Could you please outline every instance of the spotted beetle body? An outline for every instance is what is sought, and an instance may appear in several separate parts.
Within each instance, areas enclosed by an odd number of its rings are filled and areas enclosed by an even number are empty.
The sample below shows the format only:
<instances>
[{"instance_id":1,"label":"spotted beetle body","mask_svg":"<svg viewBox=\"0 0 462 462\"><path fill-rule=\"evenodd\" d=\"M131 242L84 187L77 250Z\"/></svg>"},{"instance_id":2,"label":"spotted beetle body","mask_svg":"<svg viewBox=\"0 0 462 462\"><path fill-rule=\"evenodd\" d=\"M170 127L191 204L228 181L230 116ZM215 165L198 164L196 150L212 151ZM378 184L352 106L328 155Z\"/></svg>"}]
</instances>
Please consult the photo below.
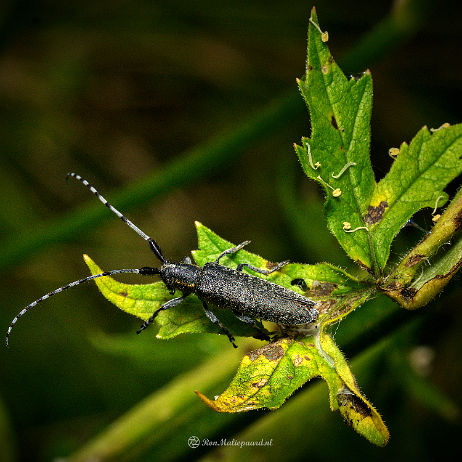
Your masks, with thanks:
<instances>
[{"instance_id":1,"label":"spotted beetle body","mask_svg":"<svg viewBox=\"0 0 462 462\"><path fill-rule=\"evenodd\" d=\"M284 325L296 325L314 322L318 316L318 311L314 308L315 302L293 291L261 278L232 269L213 262L204 265L195 292L199 298L219 307L230 308L244 314L248 314L256 318Z\"/></svg>"}]
</instances>

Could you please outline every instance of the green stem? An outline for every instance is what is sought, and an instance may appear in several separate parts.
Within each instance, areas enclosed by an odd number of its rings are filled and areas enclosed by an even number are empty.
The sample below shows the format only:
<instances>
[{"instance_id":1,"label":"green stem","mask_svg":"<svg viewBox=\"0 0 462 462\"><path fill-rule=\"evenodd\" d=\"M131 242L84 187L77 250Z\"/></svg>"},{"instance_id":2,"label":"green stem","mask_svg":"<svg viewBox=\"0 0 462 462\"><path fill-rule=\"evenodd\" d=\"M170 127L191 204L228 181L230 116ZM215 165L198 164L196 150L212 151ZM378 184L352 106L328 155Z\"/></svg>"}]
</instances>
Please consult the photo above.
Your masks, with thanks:
<instances>
[{"instance_id":1,"label":"green stem","mask_svg":"<svg viewBox=\"0 0 462 462\"><path fill-rule=\"evenodd\" d=\"M294 91L268 105L256 116L227 133L216 136L203 145L188 151L171 162L160 171L152 172L147 176L130 184L128 187L111 197L111 202L118 208L125 211L141 206L149 201L169 193L174 189L193 182L231 164L237 156L266 136L266 134L277 130L281 123L295 122L305 109L301 97ZM5 270L26 260L32 255L54 243L68 241L75 238L101 222L108 216L108 210L95 200L89 204L70 213L35 231L30 229L18 236L14 236L0 246L0 270Z\"/></svg>"},{"instance_id":2,"label":"green stem","mask_svg":"<svg viewBox=\"0 0 462 462\"><path fill-rule=\"evenodd\" d=\"M168 452L173 461L178 456L178 452L183 455L188 449L188 437L195 436L199 438L205 437L207 433L203 435L199 423L202 415L212 413L197 397L193 390L195 386L205 392L213 392L220 383L231 376L244 350L240 347L238 350L228 349L220 356L188 373L179 376L165 387L137 404L74 454L64 460L68 462L84 462L93 460L101 462L123 458L133 451L138 452L146 449L146 444L151 447L175 435L175 447ZM195 422L194 430L197 434L191 433L181 437L181 428L184 424L183 419L190 422ZM229 424L229 420L218 419L215 423L215 431L224 424ZM203 429L210 434L211 429L207 427ZM160 447L160 453L164 452L165 447ZM212 424L209 417L208 422Z\"/></svg>"}]
</instances>

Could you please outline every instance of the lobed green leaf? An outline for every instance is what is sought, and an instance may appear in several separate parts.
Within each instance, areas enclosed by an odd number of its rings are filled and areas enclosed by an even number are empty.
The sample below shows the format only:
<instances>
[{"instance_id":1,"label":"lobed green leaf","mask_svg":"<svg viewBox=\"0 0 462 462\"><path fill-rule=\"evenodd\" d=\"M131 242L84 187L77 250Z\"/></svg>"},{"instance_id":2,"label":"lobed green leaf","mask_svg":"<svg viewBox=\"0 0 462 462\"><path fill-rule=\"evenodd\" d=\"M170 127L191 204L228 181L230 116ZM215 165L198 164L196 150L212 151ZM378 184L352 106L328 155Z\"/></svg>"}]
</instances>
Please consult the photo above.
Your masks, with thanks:
<instances>
[{"instance_id":1,"label":"lobed green leaf","mask_svg":"<svg viewBox=\"0 0 462 462\"><path fill-rule=\"evenodd\" d=\"M325 214L328 226L348 255L361 266L377 277L381 275L388 261L392 241L399 231L416 212L423 208L444 205L448 196L442 189L462 172L462 125L447 126L431 131L424 127L408 145L403 142L398 156L389 173L377 184L374 178L369 156L370 134L369 126L372 104L372 80L368 71L361 77L347 79L333 59L320 31L315 12L313 13L309 31L307 66L305 79L299 82L300 89L310 111L312 130L311 138L303 138L302 146L294 146L306 175L322 184L326 192Z\"/></svg>"},{"instance_id":2,"label":"lobed green leaf","mask_svg":"<svg viewBox=\"0 0 462 462\"><path fill-rule=\"evenodd\" d=\"M326 192L325 214L329 228L344 249L354 261L367 268L373 268L374 257L371 253L369 238L366 233L345 234L343 222L349 222L353 228L364 225L363 218L371 199L375 187L374 177L369 157L370 119L372 100L372 80L368 71L359 79L347 79L334 60L319 30L312 24L317 22L317 15L313 12L309 29L307 66L305 79L299 82L299 86L310 112L312 131L310 138L303 138L303 146L296 146L296 151L306 175L322 184ZM337 188L342 194L335 198L333 192Z\"/></svg>"},{"instance_id":3,"label":"lobed green leaf","mask_svg":"<svg viewBox=\"0 0 462 462\"><path fill-rule=\"evenodd\" d=\"M377 185L371 200L370 207L382 210L376 217L367 222L372 235L379 267L383 269L388 259L392 240L399 231L416 212L425 207L434 208L437 204L440 208L447 200L448 196L443 190L449 182L462 173L462 124L443 128L433 133L425 127L421 129L408 146L405 142L401 146L399 154L390 171Z\"/></svg>"}]
</instances>

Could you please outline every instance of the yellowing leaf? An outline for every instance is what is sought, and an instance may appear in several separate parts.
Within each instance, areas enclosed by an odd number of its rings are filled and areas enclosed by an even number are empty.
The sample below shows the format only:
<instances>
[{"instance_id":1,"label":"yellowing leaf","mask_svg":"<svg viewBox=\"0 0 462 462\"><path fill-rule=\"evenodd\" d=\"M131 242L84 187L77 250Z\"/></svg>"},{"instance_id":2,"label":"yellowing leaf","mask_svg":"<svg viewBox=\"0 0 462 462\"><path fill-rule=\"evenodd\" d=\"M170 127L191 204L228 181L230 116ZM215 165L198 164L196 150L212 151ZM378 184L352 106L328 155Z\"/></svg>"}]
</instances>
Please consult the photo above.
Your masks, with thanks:
<instances>
[{"instance_id":1,"label":"yellowing leaf","mask_svg":"<svg viewBox=\"0 0 462 462\"><path fill-rule=\"evenodd\" d=\"M328 384L331 410L339 410L347 423L373 443L382 446L388 442L389 433L379 414L367 400L360 393L355 380L342 354L328 334L321 334L300 339L280 339L251 352L244 356L237 373L230 385L220 396L213 400L196 391L201 400L217 412L228 412L232 413L264 408L275 409L281 406L288 396L305 383L315 377L322 377Z\"/></svg>"}]
</instances>

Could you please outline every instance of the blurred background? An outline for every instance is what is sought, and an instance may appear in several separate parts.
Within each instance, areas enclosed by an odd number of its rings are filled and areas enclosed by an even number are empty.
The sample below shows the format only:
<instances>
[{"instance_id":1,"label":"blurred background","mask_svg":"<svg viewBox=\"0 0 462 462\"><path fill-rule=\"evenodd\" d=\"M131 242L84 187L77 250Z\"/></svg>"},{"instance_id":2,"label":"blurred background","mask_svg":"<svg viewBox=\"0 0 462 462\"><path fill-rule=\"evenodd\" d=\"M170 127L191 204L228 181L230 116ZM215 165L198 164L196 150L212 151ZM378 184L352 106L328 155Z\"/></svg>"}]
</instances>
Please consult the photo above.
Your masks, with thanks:
<instances>
[{"instance_id":1,"label":"blurred background","mask_svg":"<svg viewBox=\"0 0 462 462\"><path fill-rule=\"evenodd\" d=\"M176 261L196 248L195 219L232 242L253 241L248 249L273 261L330 262L356 272L326 228L322 213L323 198L318 187L304 178L292 146L310 133L309 116L294 80L304 75L308 21L313 3L247 0L215 1L21 1L5 0L0 7L0 205L1 333L23 307L51 290L89 274L81 255L87 252L104 270L158 265L144 241L105 208L77 181L64 182L67 171L80 173L143 230L159 242L167 258ZM73 453L134 405L181 374L215 358L230 347L226 336L192 335L164 342L155 339L155 329L134 335L141 322L115 309L90 283L56 296L30 311L13 329L9 349L0 347L0 461L47 461ZM209 448L189 449L172 428L160 443L109 460L196 460L202 458L229 460L351 460L363 457L386 460L432 460L458 448L462 339L460 279L456 277L437 300L417 313L403 313L392 302L378 298L361 307L339 326L334 338L352 361L362 352L371 352L373 360L352 367L361 388L382 414L393 436L385 449L375 448L345 426L339 414L329 412L325 385L320 383L320 398L313 401L314 416L295 412L285 429L301 438L286 448L279 429L284 410L246 414L242 416L216 415L199 402L204 428L188 434L204 438L231 438L272 418L274 445L258 455L248 448L223 453ZM410 140L423 125L434 128L462 122L462 3L455 1L318 0L315 4L322 30L328 30L330 51L348 77L371 69L374 85L371 156L378 181L393 163L387 150ZM415 228L404 228L392 250L394 262L423 235ZM430 228L430 210L416 216L419 225ZM207 395L220 394L226 381ZM294 399L310 392L310 383ZM179 454L164 449L175 444Z\"/></svg>"}]
</instances>

